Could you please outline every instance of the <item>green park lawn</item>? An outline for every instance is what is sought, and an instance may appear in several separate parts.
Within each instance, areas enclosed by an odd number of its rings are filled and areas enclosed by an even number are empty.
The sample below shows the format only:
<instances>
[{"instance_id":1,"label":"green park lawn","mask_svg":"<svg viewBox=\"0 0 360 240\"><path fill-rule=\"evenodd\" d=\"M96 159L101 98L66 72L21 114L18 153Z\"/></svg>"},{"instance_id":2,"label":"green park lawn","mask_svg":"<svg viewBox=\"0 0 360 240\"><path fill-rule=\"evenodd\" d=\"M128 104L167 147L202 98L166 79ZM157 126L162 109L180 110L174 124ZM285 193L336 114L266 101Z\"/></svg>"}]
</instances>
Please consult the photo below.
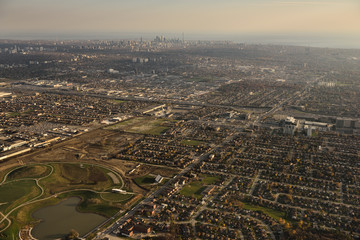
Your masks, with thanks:
<instances>
[{"instance_id":1,"label":"green park lawn","mask_svg":"<svg viewBox=\"0 0 360 240\"><path fill-rule=\"evenodd\" d=\"M45 192L48 194L52 194L72 189L90 189L98 191L103 191L113 186L112 180L107 174L108 170L96 166L84 164L74 164L67 163L63 164L51 164L54 168L53 174L49 177L41 180L40 184L44 186Z\"/></svg>"},{"instance_id":2,"label":"green park lawn","mask_svg":"<svg viewBox=\"0 0 360 240\"><path fill-rule=\"evenodd\" d=\"M219 180L219 178L215 176L205 175L201 174L203 175L200 175L201 180L194 180L185 186L180 190L180 194L185 195L183 196L193 197L199 199L203 198L202 197L202 191L209 185L211 185L215 183Z\"/></svg>"},{"instance_id":3,"label":"green park lawn","mask_svg":"<svg viewBox=\"0 0 360 240\"><path fill-rule=\"evenodd\" d=\"M50 172L51 171L50 168L44 165L29 165L31 166L26 166L18 168L12 171L7 177L7 181L26 178L39 178L47 176Z\"/></svg>"},{"instance_id":4,"label":"green park lawn","mask_svg":"<svg viewBox=\"0 0 360 240\"><path fill-rule=\"evenodd\" d=\"M275 210L268 208L256 205L251 204L249 203L243 202L243 208L247 210L258 211L260 211L269 216L277 220L278 221L281 219L279 218L285 219L285 213L280 211Z\"/></svg>"},{"instance_id":5,"label":"green park lawn","mask_svg":"<svg viewBox=\"0 0 360 240\"><path fill-rule=\"evenodd\" d=\"M9 209L19 205L24 202L33 198L40 194L40 190L37 186L34 180L20 180L19 181L15 181L6 183L0 186L0 211L7 213Z\"/></svg>"},{"instance_id":6,"label":"green park lawn","mask_svg":"<svg viewBox=\"0 0 360 240\"><path fill-rule=\"evenodd\" d=\"M101 196L104 199L110 202L118 202L125 203L132 199L135 195L131 194L127 194L113 193L110 192L106 193L102 193Z\"/></svg>"},{"instance_id":7,"label":"green park lawn","mask_svg":"<svg viewBox=\"0 0 360 240\"><path fill-rule=\"evenodd\" d=\"M142 176L134 179L134 180L137 184L141 186L142 185L147 185L155 183L155 177L150 175L144 175L146 176Z\"/></svg>"}]
</instances>

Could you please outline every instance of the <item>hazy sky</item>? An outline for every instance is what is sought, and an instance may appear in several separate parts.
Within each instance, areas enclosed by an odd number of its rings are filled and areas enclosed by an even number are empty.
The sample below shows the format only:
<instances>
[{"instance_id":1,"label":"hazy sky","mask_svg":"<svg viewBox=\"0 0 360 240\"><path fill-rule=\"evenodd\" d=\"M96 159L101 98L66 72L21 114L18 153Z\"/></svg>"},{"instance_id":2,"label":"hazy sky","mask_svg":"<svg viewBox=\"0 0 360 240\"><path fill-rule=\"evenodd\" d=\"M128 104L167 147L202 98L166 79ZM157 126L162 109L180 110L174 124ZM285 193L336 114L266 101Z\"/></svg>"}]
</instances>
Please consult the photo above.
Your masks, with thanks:
<instances>
[{"instance_id":1,"label":"hazy sky","mask_svg":"<svg viewBox=\"0 0 360 240\"><path fill-rule=\"evenodd\" d=\"M234 34L245 33L308 33L341 34L360 34L360 0L295 0L291 1L285 0L0 0L0 33L63 32L167 32Z\"/></svg>"}]
</instances>

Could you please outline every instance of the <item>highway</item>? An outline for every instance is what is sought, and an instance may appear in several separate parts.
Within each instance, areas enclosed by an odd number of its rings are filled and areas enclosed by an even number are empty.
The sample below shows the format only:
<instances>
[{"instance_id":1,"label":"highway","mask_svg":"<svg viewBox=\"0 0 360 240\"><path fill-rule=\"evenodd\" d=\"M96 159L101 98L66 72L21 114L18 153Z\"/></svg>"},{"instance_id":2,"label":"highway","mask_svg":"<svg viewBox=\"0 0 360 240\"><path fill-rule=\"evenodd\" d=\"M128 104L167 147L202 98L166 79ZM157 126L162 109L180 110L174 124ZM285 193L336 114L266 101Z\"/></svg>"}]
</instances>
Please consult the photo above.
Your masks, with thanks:
<instances>
[{"instance_id":1,"label":"highway","mask_svg":"<svg viewBox=\"0 0 360 240\"><path fill-rule=\"evenodd\" d=\"M245 106L247 105L241 106L237 106L222 104L212 104L203 102L191 101L187 101L168 99L155 99L139 97L122 97L114 95L109 95L93 93L84 92L80 91L68 90L56 89L48 87L41 87L30 85L16 85L12 87L15 89L28 90L36 92L50 93L62 95L69 95L84 96L100 98L111 99L125 101L132 101L151 102L159 104L164 104L164 103L176 105L195 106L217 107L220 108L229 108L234 110L243 109L252 109L267 110L271 107L267 107Z\"/></svg>"}]
</instances>

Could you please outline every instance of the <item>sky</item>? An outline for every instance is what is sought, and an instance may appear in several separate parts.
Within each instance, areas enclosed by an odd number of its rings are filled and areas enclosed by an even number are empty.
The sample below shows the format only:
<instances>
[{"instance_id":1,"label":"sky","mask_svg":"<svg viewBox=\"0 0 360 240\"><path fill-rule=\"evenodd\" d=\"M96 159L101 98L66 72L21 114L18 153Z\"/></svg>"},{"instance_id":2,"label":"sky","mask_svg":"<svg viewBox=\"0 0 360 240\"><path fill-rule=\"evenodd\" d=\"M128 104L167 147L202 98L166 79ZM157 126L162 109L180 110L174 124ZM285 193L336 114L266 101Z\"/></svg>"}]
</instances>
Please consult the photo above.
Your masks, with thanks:
<instances>
[{"instance_id":1,"label":"sky","mask_svg":"<svg viewBox=\"0 0 360 240\"><path fill-rule=\"evenodd\" d=\"M67 33L101 33L114 32L119 33L123 32L130 33L160 33L211 34L225 35L248 34L304 34L345 35L360 35L360 0L0 0L0 39L2 34L9 36L19 34L54 33L58 34Z\"/></svg>"}]
</instances>

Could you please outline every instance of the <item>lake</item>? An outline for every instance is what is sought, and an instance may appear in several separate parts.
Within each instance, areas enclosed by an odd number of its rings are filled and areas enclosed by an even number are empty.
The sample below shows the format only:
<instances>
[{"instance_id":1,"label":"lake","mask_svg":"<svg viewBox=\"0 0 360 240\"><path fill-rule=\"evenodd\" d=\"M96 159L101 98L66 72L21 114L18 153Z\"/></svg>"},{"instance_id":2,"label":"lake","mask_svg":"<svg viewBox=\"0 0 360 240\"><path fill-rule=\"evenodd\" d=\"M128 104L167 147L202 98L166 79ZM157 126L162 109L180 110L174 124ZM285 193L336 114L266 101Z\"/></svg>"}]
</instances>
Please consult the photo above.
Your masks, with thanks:
<instances>
[{"instance_id":1,"label":"lake","mask_svg":"<svg viewBox=\"0 0 360 240\"><path fill-rule=\"evenodd\" d=\"M43 240L51 240L60 238L66 235L73 229L75 230L82 236L89 232L107 219L104 217L97 214L89 213L81 213L76 210L76 207L79 203L81 199L76 197L72 197L63 201L56 205L42 208L33 213L33 217L37 219L43 220L32 229L32 234L35 238Z\"/></svg>"}]
</instances>

